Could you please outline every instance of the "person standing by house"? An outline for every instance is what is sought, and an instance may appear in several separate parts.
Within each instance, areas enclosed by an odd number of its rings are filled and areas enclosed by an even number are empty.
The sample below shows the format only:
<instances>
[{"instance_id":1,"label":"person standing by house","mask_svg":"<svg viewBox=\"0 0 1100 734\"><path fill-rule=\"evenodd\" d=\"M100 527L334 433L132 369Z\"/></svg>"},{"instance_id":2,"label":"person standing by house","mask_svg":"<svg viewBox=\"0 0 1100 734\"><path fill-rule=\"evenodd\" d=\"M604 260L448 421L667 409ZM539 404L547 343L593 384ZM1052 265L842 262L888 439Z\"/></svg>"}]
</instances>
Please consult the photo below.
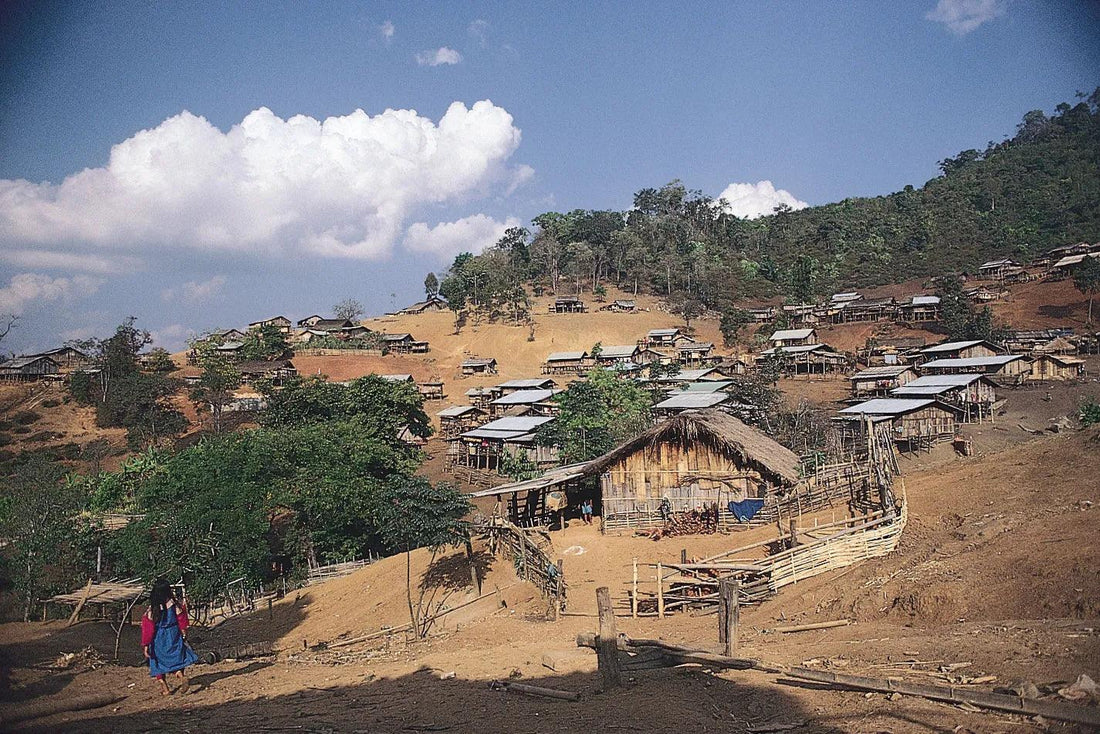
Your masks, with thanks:
<instances>
[{"instance_id":1,"label":"person standing by house","mask_svg":"<svg viewBox=\"0 0 1100 734\"><path fill-rule=\"evenodd\" d=\"M189 624L186 607L175 599L170 585L165 578L155 580L151 591L149 607L142 618L142 645L144 657L149 661L150 676L156 678L162 686L162 696L172 694L165 676L174 673L183 681L180 690L186 693L189 683L183 672L186 668L197 662L197 655L186 642L186 635Z\"/></svg>"},{"instance_id":2,"label":"person standing by house","mask_svg":"<svg viewBox=\"0 0 1100 734\"><path fill-rule=\"evenodd\" d=\"M593 518L593 501L590 499L585 499L581 505L581 510L582 518L585 524L592 524Z\"/></svg>"}]
</instances>

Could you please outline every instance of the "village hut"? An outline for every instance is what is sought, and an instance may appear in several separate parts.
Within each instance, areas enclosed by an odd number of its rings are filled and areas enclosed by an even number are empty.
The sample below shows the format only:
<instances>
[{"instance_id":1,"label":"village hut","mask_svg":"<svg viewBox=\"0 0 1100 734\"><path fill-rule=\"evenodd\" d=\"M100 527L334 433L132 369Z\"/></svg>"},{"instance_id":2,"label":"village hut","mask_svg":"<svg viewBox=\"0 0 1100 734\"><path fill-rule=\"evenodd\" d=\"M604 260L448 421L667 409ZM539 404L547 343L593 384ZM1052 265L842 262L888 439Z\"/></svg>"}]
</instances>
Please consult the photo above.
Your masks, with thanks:
<instances>
[{"instance_id":1,"label":"village hut","mask_svg":"<svg viewBox=\"0 0 1100 734\"><path fill-rule=\"evenodd\" d=\"M941 297L934 295L917 295L910 298L909 302L900 304L897 309L899 320L911 323L931 322L940 320L942 313Z\"/></svg>"},{"instance_id":2,"label":"village hut","mask_svg":"<svg viewBox=\"0 0 1100 734\"><path fill-rule=\"evenodd\" d=\"M985 340L967 340L947 342L933 345L920 350L920 355L925 359L965 359L981 357L990 357L1005 353L1004 349L998 345Z\"/></svg>"},{"instance_id":3,"label":"village hut","mask_svg":"<svg viewBox=\"0 0 1100 734\"><path fill-rule=\"evenodd\" d=\"M251 330L257 330L266 327L274 327L283 333L289 335L291 331L292 323L286 316L279 316L264 319L249 323L248 328Z\"/></svg>"},{"instance_id":4,"label":"village hut","mask_svg":"<svg viewBox=\"0 0 1100 734\"><path fill-rule=\"evenodd\" d=\"M680 361L685 364L691 365L695 365L708 362L713 360L714 344L710 342L696 342L692 341L679 344L676 348Z\"/></svg>"},{"instance_id":5,"label":"village hut","mask_svg":"<svg viewBox=\"0 0 1100 734\"><path fill-rule=\"evenodd\" d=\"M720 524L734 524L736 520L729 506L749 500L761 501L783 489L793 487L800 478L800 461L793 452L732 416L716 410L686 412L651 428L589 464L585 471L588 475L600 476L603 529L661 527L670 514L718 506Z\"/></svg>"},{"instance_id":6,"label":"village hut","mask_svg":"<svg viewBox=\"0 0 1100 734\"><path fill-rule=\"evenodd\" d=\"M552 400L553 396L562 391L554 389L535 389L531 390L520 390L506 394L490 402L490 416L499 417L506 413L514 415L513 409L521 407L524 409L521 414L554 415L557 411L557 406Z\"/></svg>"},{"instance_id":7,"label":"village hut","mask_svg":"<svg viewBox=\"0 0 1100 734\"><path fill-rule=\"evenodd\" d=\"M827 309L822 309L813 304L786 304L780 308L789 323L796 325L815 324L819 322L822 314L827 313Z\"/></svg>"},{"instance_id":8,"label":"village hut","mask_svg":"<svg viewBox=\"0 0 1100 734\"><path fill-rule=\"evenodd\" d=\"M914 450L930 447L936 443L951 440L956 431L960 408L928 398L876 398L842 409L834 420L842 430L842 440L849 440L856 435L861 441L865 432L865 420L870 420L872 424L887 422L891 425L891 436L899 446Z\"/></svg>"},{"instance_id":9,"label":"village hut","mask_svg":"<svg viewBox=\"0 0 1100 734\"><path fill-rule=\"evenodd\" d=\"M897 306L896 301L890 297L875 299L864 299L835 304L831 310L832 319L834 323L873 322L892 318L896 315Z\"/></svg>"},{"instance_id":10,"label":"village hut","mask_svg":"<svg viewBox=\"0 0 1100 734\"><path fill-rule=\"evenodd\" d=\"M893 365L867 368L850 377L853 398L863 398L875 396L885 396L891 390L899 387L917 378L916 372L912 367L905 365Z\"/></svg>"},{"instance_id":11,"label":"village hut","mask_svg":"<svg viewBox=\"0 0 1100 734\"><path fill-rule=\"evenodd\" d=\"M675 346L679 341L686 340L691 340L679 328L674 327L670 328L665 328L653 329L649 331L644 339L639 341L639 346L644 348L649 347L656 347L658 348Z\"/></svg>"},{"instance_id":12,"label":"village hut","mask_svg":"<svg viewBox=\"0 0 1100 734\"><path fill-rule=\"evenodd\" d=\"M816 330L813 328L802 328L800 329L787 329L777 330L773 332L769 339L774 347L782 347L808 345L816 344Z\"/></svg>"},{"instance_id":13,"label":"village hut","mask_svg":"<svg viewBox=\"0 0 1100 734\"><path fill-rule=\"evenodd\" d=\"M484 423L488 415L485 410L471 405L453 406L444 409L436 414L440 421L440 433L443 438L451 438L456 437L462 433L473 429Z\"/></svg>"},{"instance_id":14,"label":"village hut","mask_svg":"<svg viewBox=\"0 0 1100 734\"><path fill-rule=\"evenodd\" d=\"M921 364L920 368L921 374L983 374L1005 378L1024 378L1030 373L1030 364L1024 356L1008 354L982 357L937 359Z\"/></svg>"},{"instance_id":15,"label":"village hut","mask_svg":"<svg viewBox=\"0 0 1100 734\"><path fill-rule=\"evenodd\" d=\"M610 303L601 307L600 311L608 311L622 313L633 313L636 309L636 304L634 300L626 300L616 299Z\"/></svg>"},{"instance_id":16,"label":"village hut","mask_svg":"<svg viewBox=\"0 0 1100 734\"><path fill-rule=\"evenodd\" d=\"M759 367L765 365L770 361L778 360L781 373L789 376L806 375L827 375L840 373L847 368L847 358L826 344L808 344L804 345L776 347L761 353L757 361Z\"/></svg>"},{"instance_id":17,"label":"village hut","mask_svg":"<svg viewBox=\"0 0 1100 734\"><path fill-rule=\"evenodd\" d=\"M501 390L496 387L475 387L466 390L465 394L471 405L481 409L488 413L489 407L489 403L497 398L501 396Z\"/></svg>"},{"instance_id":18,"label":"village hut","mask_svg":"<svg viewBox=\"0 0 1100 734\"><path fill-rule=\"evenodd\" d=\"M554 388L558 385L552 378L546 377L541 378L528 378L508 380L495 386L495 390L500 393L493 398L523 390L549 390Z\"/></svg>"},{"instance_id":19,"label":"village hut","mask_svg":"<svg viewBox=\"0 0 1100 734\"><path fill-rule=\"evenodd\" d=\"M1050 380L1055 381L1076 379L1084 374L1085 364L1084 359L1078 357L1052 353L1043 353L1032 358L1029 378L1036 380Z\"/></svg>"},{"instance_id":20,"label":"village hut","mask_svg":"<svg viewBox=\"0 0 1100 734\"><path fill-rule=\"evenodd\" d=\"M261 379L271 381L274 385L278 386L299 375L297 371L290 360L279 359L281 360L256 360L242 361L237 368L245 382L253 382Z\"/></svg>"},{"instance_id":21,"label":"village hut","mask_svg":"<svg viewBox=\"0 0 1100 734\"><path fill-rule=\"evenodd\" d=\"M750 357L738 355L721 357L718 362L714 364L714 369L723 376L729 377L745 375L755 366Z\"/></svg>"},{"instance_id":22,"label":"village hut","mask_svg":"<svg viewBox=\"0 0 1100 734\"><path fill-rule=\"evenodd\" d=\"M60 372L68 372L89 365L92 361L88 354L72 346L61 347L33 354L23 355L26 357L47 357L57 363Z\"/></svg>"},{"instance_id":23,"label":"village hut","mask_svg":"<svg viewBox=\"0 0 1100 734\"><path fill-rule=\"evenodd\" d=\"M461 364L461 371L464 376L495 374L497 373L497 361L493 358L470 358L464 360Z\"/></svg>"},{"instance_id":24,"label":"village hut","mask_svg":"<svg viewBox=\"0 0 1100 734\"><path fill-rule=\"evenodd\" d=\"M587 311L587 308L583 301L577 296L558 296L548 310L551 313L583 313Z\"/></svg>"},{"instance_id":25,"label":"village hut","mask_svg":"<svg viewBox=\"0 0 1100 734\"><path fill-rule=\"evenodd\" d=\"M578 374L590 368L591 364L587 351L566 351L564 352L555 352L548 355L542 367L543 374L564 374L571 373Z\"/></svg>"},{"instance_id":26,"label":"village hut","mask_svg":"<svg viewBox=\"0 0 1100 734\"><path fill-rule=\"evenodd\" d=\"M637 344L632 345L619 345L601 346L599 351L595 353L594 358L596 364L605 367L620 363L638 363L641 349Z\"/></svg>"},{"instance_id":27,"label":"village hut","mask_svg":"<svg viewBox=\"0 0 1100 734\"><path fill-rule=\"evenodd\" d=\"M1006 274L1014 271L1020 267L1019 263L1013 260L1006 258L1002 258L982 263L978 268L978 274L979 278L987 280L1003 280Z\"/></svg>"},{"instance_id":28,"label":"village hut","mask_svg":"<svg viewBox=\"0 0 1100 734\"><path fill-rule=\"evenodd\" d=\"M996 400L996 384L986 376L979 374L956 374L952 375L924 375L890 391L890 396L895 398L918 399L929 398L961 408L963 412L958 418L964 422L982 422L986 417L993 418Z\"/></svg>"},{"instance_id":29,"label":"village hut","mask_svg":"<svg viewBox=\"0 0 1100 734\"><path fill-rule=\"evenodd\" d=\"M417 389L422 398L427 401L442 400L445 398L444 387L444 382L440 380L431 380L417 383Z\"/></svg>"},{"instance_id":30,"label":"village hut","mask_svg":"<svg viewBox=\"0 0 1100 734\"><path fill-rule=\"evenodd\" d=\"M0 379L7 381L35 381L59 374L59 365L53 358L42 355L35 356L19 356L0 364Z\"/></svg>"},{"instance_id":31,"label":"village hut","mask_svg":"<svg viewBox=\"0 0 1100 734\"><path fill-rule=\"evenodd\" d=\"M397 311L394 315L416 315L427 312L435 312L448 310L449 306L448 301L438 294L432 294L427 299L417 302Z\"/></svg>"},{"instance_id":32,"label":"village hut","mask_svg":"<svg viewBox=\"0 0 1100 734\"><path fill-rule=\"evenodd\" d=\"M426 353L430 351L429 342L416 340L410 333L398 333L392 334L382 333L381 340L384 348L391 353L399 354L416 353Z\"/></svg>"},{"instance_id":33,"label":"village hut","mask_svg":"<svg viewBox=\"0 0 1100 734\"><path fill-rule=\"evenodd\" d=\"M326 318L317 314L313 314L297 321L297 326L301 329L307 329L313 326Z\"/></svg>"},{"instance_id":34,"label":"village hut","mask_svg":"<svg viewBox=\"0 0 1100 734\"><path fill-rule=\"evenodd\" d=\"M557 447L538 445L535 441L535 434L539 428L556 419L548 416L531 416L511 417L497 419L469 431L464 432L451 441L448 456L453 464L488 471L498 470L503 456L508 454L527 459L541 467L551 467L558 463Z\"/></svg>"}]
</instances>

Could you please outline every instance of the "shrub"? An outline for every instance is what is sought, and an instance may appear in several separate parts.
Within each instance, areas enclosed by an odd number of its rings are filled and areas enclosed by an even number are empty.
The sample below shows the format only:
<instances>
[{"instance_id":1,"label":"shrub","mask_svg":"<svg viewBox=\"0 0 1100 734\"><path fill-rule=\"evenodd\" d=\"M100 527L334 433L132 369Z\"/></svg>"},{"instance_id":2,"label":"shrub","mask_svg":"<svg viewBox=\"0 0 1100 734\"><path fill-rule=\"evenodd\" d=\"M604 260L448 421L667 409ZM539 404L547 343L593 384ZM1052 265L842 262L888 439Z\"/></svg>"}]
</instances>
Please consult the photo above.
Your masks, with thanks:
<instances>
[{"instance_id":1,"label":"shrub","mask_svg":"<svg viewBox=\"0 0 1100 734\"><path fill-rule=\"evenodd\" d=\"M33 423L40 419L40 415L32 411L21 411L13 416L14 421L18 424L25 426Z\"/></svg>"},{"instance_id":2,"label":"shrub","mask_svg":"<svg viewBox=\"0 0 1100 734\"><path fill-rule=\"evenodd\" d=\"M45 400L40 404L45 408L52 408L57 407L61 405L61 401L57 399L52 398Z\"/></svg>"},{"instance_id":3,"label":"shrub","mask_svg":"<svg viewBox=\"0 0 1100 734\"><path fill-rule=\"evenodd\" d=\"M1100 424L1100 403L1094 398L1089 398L1082 402L1079 411L1079 417L1084 427Z\"/></svg>"}]
</instances>

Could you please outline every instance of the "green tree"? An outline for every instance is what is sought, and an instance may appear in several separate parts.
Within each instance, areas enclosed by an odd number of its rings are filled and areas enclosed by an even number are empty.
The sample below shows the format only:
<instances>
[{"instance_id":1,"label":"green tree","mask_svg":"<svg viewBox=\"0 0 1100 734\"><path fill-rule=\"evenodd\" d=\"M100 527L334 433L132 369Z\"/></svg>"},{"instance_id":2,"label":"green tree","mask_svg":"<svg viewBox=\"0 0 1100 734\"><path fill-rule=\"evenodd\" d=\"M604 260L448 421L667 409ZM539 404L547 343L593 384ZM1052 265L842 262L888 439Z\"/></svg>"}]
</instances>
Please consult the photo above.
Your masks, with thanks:
<instances>
[{"instance_id":1,"label":"green tree","mask_svg":"<svg viewBox=\"0 0 1100 734\"><path fill-rule=\"evenodd\" d=\"M467 287L463 280L457 276L451 275L444 279L440 286L439 294L448 301L448 307L453 313L455 320L455 334L459 333L461 326L461 314L466 307L467 297Z\"/></svg>"},{"instance_id":2,"label":"green tree","mask_svg":"<svg viewBox=\"0 0 1100 734\"><path fill-rule=\"evenodd\" d=\"M560 408L557 418L541 427L535 438L539 444L557 446L560 458L566 463L586 461L606 453L622 441L642 431L649 425L652 396L632 380L622 378L610 370L598 368L589 372L585 381L572 383L567 389L553 398Z\"/></svg>"},{"instance_id":3,"label":"green tree","mask_svg":"<svg viewBox=\"0 0 1100 734\"><path fill-rule=\"evenodd\" d=\"M0 533L10 544L4 555L7 575L22 598L24 621L28 621L30 612L41 598L60 589L68 589L79 573L79 538L86 529L77 518L83 502L78 485L64 481L65 468L39 455L33 455L17 467L14 474L4 480L0 497Z\"/></svg>"},{"instance_id":4,"label":"green tree","mask_svg":"<svg viewBox=\"0 0 1100 734\"><path fill-rule=\"evenodd\" d=\"M1075 288L1088 297L1089 301L1087 323L1092 325L1093 303L1095 295L1100 292L1100 257L1087 257L1073 270L1073 281Z\"/></svg>"},{"instance_id":5,"label":"green tree","mask_svg":"<svg viewBox=\"0 0 1100 734\"><path fill-rule=\"evenodd\" d=\"M151 372L160 373L168 373L176 371L178 369L167 350L161 347L157 347L151 350L145 361L146 369Z\"/></svg>"},{"instance_id":6,"label":"green tree","mask_svg":"<svg viewBox=\"0 0 1100 734\"><path fill-rule=\"evenodd\" d=\"M420 605L414 606L412 595L411 566L411 550L423 547L434 549L462 542L467 536L468 528L463 519L470 510L469 500L452 485L441 484L433 487L427 479L407 476L392 478L386 485L383 499L376 510L378 528L381 536L391 548L404 552L406 556L406 593L411 625L420 638L427 635L429 620L424 618Z\"/></svg>"},{"instance_id":7,"label":"green tree","mask_svg":"<svg viewBox=\"0 0 1100 734\"><path fill-rule=\"evenodd\" d=\"M438 295L440 283L434 272L429 272L426 276L424 282L424 287L426 295L430 298Z\"/></svg>"},{"instance_id":8,"label":"green tree","mask_svg":"<svg viewBox=\"0 0 1100 734\"><path fill-rule=\"evenodd\" d=\"M265 324L259 328L249 330L242 343L241 356L247 360L266 361L285 357L289 351L289 345L285 334L278 326L271 324Z\"/></svg>"},{"instance_id":9,"label":"green tree","mask_svg":"<svg viewBox=\"0 0 1100 734\"><path fill-rule=\"evenodd\" d=\"M223 432L222 418L225 407L234 400L234 391L242 385L242 376L239 370L231 360L211 349L201 354L199 362L203 369L197 385L191 390L190 398L199 410L210 409L213 429L216 434Z\"/></svg>"},{"instance_id":10,"label":"green tree","mask_svg":"<svg viewBox=\"0 0 1100 734\"><path fill-rule=\"evenodd\" d=\"M751 314L746 310L734 307L730 307L722 312L719 327L720 332L723 336L724 346L729 347L737 343L741 334L744 329L751 321Z\"/></svg>"}]
</instances>

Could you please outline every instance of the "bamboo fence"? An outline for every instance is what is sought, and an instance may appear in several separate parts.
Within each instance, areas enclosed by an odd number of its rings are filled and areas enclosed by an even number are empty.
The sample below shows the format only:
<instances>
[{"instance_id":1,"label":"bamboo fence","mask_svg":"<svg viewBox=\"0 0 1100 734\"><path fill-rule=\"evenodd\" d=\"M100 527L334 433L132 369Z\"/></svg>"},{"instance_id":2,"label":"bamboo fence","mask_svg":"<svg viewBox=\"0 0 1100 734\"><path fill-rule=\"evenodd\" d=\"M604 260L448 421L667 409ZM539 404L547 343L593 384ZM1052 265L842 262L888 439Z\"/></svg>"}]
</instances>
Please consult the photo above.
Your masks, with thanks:
<instances>
[{"instance_id":1,"label":"bamboo fence","mask_svg":"<svg viewBox=\"0 0 1100 734\"><path fill-rule=\"evenodd\" d=\"M494 516L484 525L477 529L479 534L487 540L490 552L512 561L519 578L535 585L545 597L557 600L556 608L564 611L566 603L566 585L560 562L553 561L535 537L543 537L545 546L549 546L549 541L544 535L544 531L524 529L499 516Z\"/></svg>"}]
</instances>

